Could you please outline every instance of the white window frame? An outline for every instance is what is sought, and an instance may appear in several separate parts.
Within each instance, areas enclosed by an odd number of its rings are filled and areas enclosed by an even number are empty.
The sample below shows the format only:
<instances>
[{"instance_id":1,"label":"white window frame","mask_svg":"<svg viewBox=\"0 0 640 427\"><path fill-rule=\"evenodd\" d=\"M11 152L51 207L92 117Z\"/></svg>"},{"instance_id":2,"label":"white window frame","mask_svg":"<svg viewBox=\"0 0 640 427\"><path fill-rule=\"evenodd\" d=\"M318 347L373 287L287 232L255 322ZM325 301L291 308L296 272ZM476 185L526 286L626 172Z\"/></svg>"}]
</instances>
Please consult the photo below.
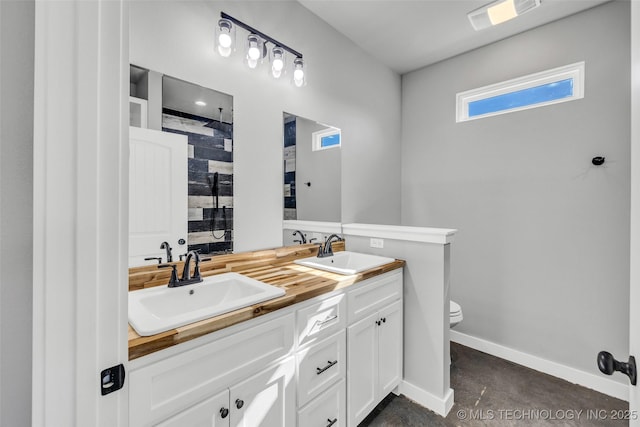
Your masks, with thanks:
<instances>
[{"instance_id":1,"label":"white window frame","mask_svg":"<svg viewBox=\"0 0 640 427\"><path fill-rule=\"evenodd\" d=\"M584 98L585 61L575 63L536 73L483 87L458 93L456 97L456 122L463 122L545 106ZM476 101L547 84L568 79L573 79L573 95L568 97L495 112L469 117L469 104Z\"/></svg>"},{"instance_id":2,"label":"white window frame","mask_svg":"<svg viewBox=\"0 0 640 427\"><path fill-rule=\"evenodd\" d=\"M341 130L337 128L328 128L323 130L314 132L312 134L312 151L317 151L337 148L341 147L342 140L341 135ZM340 139L339 144L325 147L322 147L322 138L326 136L334 135L335 134L339 135Z\"/></svg>"}]
</instances>

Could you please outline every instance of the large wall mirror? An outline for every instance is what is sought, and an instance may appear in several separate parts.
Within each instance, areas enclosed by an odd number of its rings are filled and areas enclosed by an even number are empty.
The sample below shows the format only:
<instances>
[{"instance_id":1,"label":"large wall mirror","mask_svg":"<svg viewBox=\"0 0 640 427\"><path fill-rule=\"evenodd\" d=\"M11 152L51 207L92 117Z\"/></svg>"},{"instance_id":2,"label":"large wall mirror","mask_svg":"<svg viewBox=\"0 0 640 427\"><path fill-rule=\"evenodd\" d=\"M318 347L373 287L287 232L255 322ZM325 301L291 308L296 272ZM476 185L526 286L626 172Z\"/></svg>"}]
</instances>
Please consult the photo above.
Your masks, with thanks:
<instances>
[{"instance_id":1,"label":"large wall mirror","mask_svg":"<svg viewBox=\"0 0 640 427\"><path fill-rule=\"evenodd\" d=\"M285 112L283 116L284 176L284 207L283 220L293 220L336 222L341 222L341 132L339 128L321 123Z\"/></svg>"},{"instance_id":2,"label":"large wall mirror","mask_svg":"<svg viewBox=\"0 0 640 427\"><path fill-rule=\"evenodd\" d=\"M233 97L226 94L150 70L132 65L130 69L130 216L129 267L179 260L181 256L192 250L211 255L233 252Z\"/></svg>"}]
</instances>

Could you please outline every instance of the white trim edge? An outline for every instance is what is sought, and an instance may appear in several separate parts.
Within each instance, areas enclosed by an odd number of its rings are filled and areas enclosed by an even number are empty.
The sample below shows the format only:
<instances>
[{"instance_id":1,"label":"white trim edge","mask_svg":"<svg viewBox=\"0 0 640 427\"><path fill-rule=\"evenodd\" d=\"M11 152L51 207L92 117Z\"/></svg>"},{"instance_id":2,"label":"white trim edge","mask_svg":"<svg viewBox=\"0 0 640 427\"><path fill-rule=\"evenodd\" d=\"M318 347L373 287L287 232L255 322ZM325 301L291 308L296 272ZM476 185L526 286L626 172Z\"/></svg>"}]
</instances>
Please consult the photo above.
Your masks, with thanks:
<instances>
[{"instance_id":1,"label":"white trim edge","mask_svg":"<svg viewBox=\"0 0 640 427\"><path fill-rule=\"evenodd\" d=\"M361 236L367 237L382 238L397 240L422 242L426 243L447 244L453 242L454 237L458 230L453 229L421 227L367 224L342 224L342 230L344 235Z\"/></svg>"},{"instance_id":2,"label":"white trim edge","mask_svg":"<svg viewBox=\"0 0 640 427\"><path fill-rule=\"evenodd\" d=\"M399 392L422 406L433 411L442 417L446 417L453 406L454 402L454 389L449 388L443 399L435 395L420 388L404 380L399 384Z\"/></svg>"},{"instance_id":3,"label":"white trim edge","mask_svg":"<svg viewBox=\"0 0 640 427\"><path fill-rule=\"evenodd\" d=\"M628 385L613 380L603 376L596 375L526 353L479 338L453 330L450 330L450 337L451 341L492 355L521 365L594 390L599 392L625 401L629 401L629 389Z\"/></svg>"},{"instance_id":4,"label":"white trim edge","mask_svg":"<svg viewBox=\"0 0 640 427\"><path fill-rule=\"evenodd\" d=\"M299 220L283 220L283 230L295 230L315 232L324 233L329 233L342 234L342 224L338 222L307 221Z\"/></svg>"}]
</instances>

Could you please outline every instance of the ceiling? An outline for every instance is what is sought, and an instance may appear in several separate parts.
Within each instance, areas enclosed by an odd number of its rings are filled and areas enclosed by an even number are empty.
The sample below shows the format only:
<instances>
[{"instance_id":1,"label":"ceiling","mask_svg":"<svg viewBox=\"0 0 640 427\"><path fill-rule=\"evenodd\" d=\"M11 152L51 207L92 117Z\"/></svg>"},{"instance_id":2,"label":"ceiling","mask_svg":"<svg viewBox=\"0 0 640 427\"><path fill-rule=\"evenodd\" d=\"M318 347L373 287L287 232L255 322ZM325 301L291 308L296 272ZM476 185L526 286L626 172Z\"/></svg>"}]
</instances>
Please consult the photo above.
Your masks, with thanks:
<instances>
[{"instance_id":1,"label":"ceiling","mask_svg":"<svg viewBox=\"0 0 640 427\"><path fill-rule=\"evenodd\" d=\"M202 117L221 121L225 123L233 123L233 96L168 76L163 76L163 108L168 108L177 111L179 111ZM196 105L194 101L202 101L207 105Z\"/></svg>"},{"instance_id":2,"label":"ceiling","mask_svg":"<svg viewBox=\"0 0 640 427\"><path fill-rule=\"evenodd\" d=\"M491 2L491 0L298 0L301 4L381 62L397 72L403 74L508 37L596 6L611 0L542 0L541 6L515 19L482 31L475 31L468 22L467 13Z\"/></svg>"}]
</instances>

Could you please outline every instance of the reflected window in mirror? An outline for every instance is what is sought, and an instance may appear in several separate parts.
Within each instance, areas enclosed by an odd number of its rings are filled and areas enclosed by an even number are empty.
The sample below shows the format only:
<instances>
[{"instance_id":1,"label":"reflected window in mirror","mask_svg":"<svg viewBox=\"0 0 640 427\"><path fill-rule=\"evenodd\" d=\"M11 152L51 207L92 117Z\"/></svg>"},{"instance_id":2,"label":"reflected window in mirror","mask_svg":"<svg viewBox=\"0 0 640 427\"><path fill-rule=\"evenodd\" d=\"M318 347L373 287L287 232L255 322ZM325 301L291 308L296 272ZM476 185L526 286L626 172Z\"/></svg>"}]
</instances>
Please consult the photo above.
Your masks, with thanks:
<instances>
[{"instance_id":1,"label":"reflected window in mirror","mask_svg":"<svg viewBox=\"0 0 640 427\"><path fill-rule=\"evenodd\" d=\"M341 133L339 129L333 128L330 128L319 131L312 133L312 147L313 151L315 151L327 149L338 148L341 146Z\"/></svg>"},{"instance_id":2,"label":"reflected window in mirror","mask_svg":"<svg viewBox=\"0 0 640 427\"><path fill-rule=\"evenodd\" d=\"M284 203L283 220L294 220L337 222L341 221L341 144L341 132L339 128L321 123L288 113L283 113L283 159Z\"/></svg>"}]
</instances>

